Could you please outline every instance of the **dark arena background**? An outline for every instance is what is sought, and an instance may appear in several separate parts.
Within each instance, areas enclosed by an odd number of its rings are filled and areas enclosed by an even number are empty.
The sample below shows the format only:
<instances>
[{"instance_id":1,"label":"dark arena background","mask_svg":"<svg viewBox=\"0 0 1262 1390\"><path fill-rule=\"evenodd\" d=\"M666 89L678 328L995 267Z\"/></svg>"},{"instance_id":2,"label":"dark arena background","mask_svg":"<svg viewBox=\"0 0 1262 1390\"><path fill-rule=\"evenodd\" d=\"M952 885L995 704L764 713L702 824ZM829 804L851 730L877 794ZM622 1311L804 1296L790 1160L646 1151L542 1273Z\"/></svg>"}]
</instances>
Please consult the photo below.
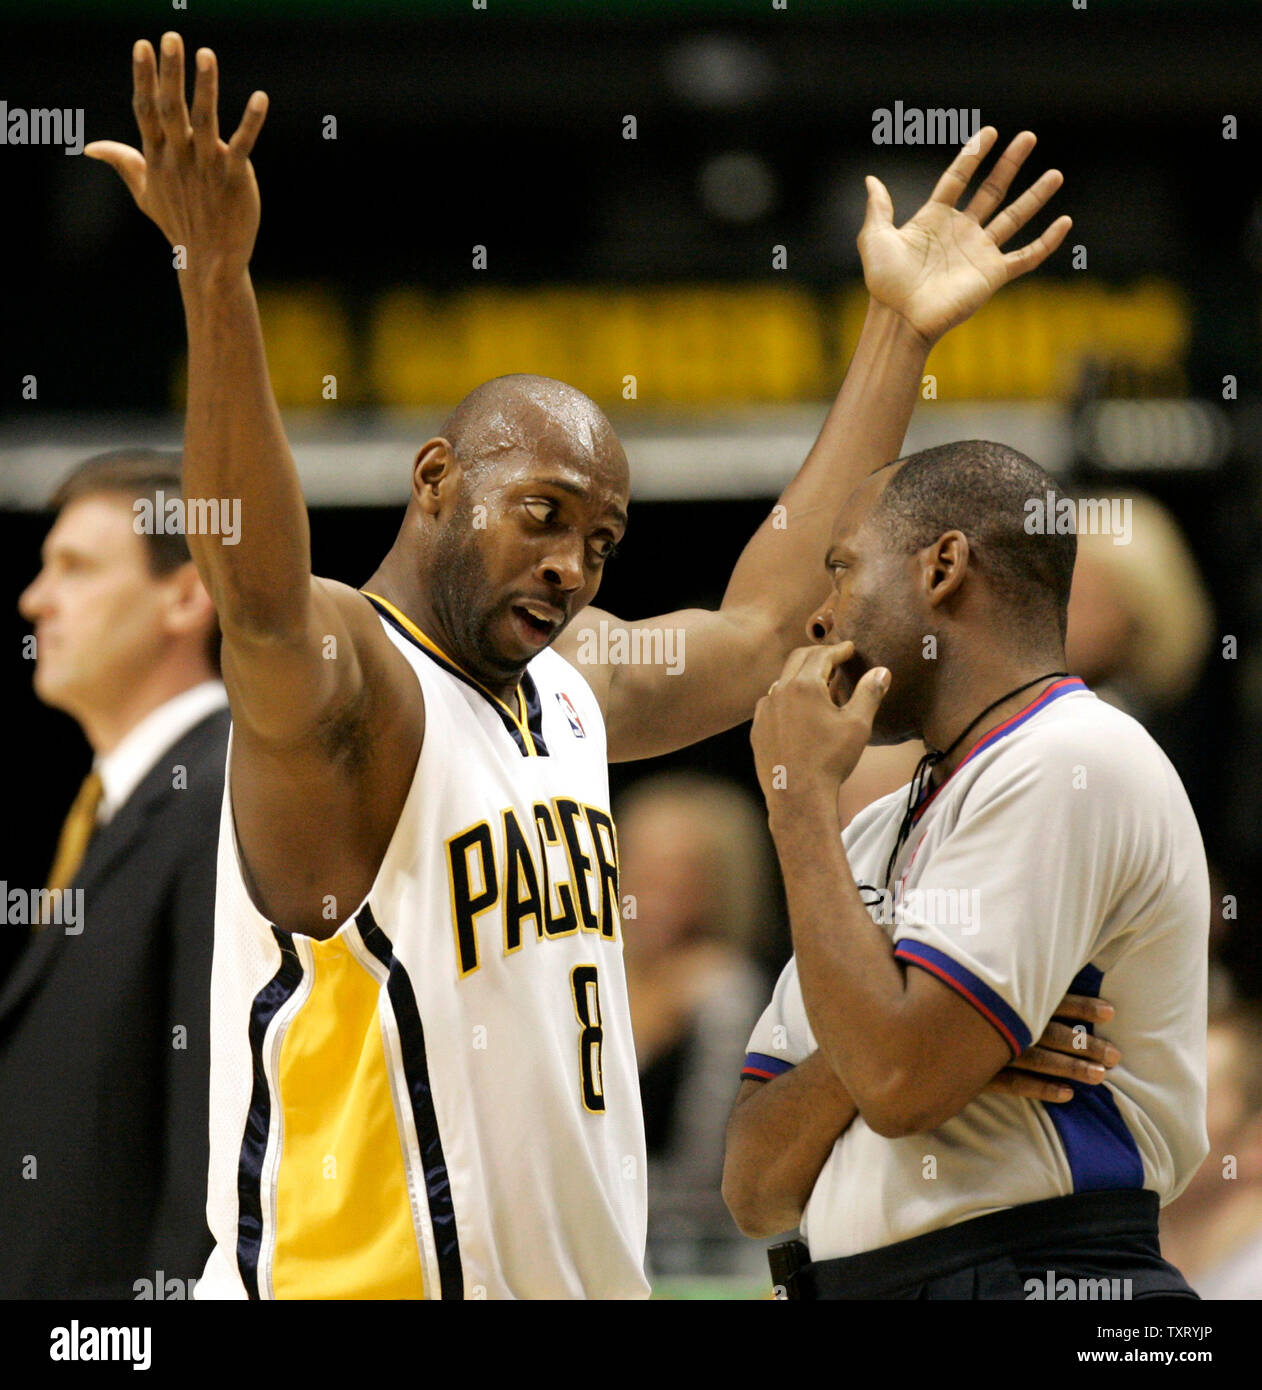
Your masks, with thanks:
<instances>
[{"instance_id":1,"label":"dark arena background","mask_svg":"<svg viewBox=\"0 0 1262 1390\"><path fill-rule=\"evenodd\" d=\"M735 559L811 446L856 340L865 298L856 241L869 171L886 181L900 223L926 198L951 148L914 142L901 113L934 109L1040 137L1020 184L1052 165L1066 174L1051 213L1071 213L1074 230L1044 267L1009 287L931 355L906 450L971 437L1017 446L1081 495L1153 500L1174 526L1189 585L1209 601L1190 662L1167 687L1146 687L1115 649L1096 675L1141 716L1183 777L1203 832L1214 882L1213 969L1218 1001L1262 998L1257 930L1262 859L1262 143L1262 14L1254 0L1196 5L1062 0L592 0L189 0L187 8L132 0L6 0L0 10L0 97L9 109L83 108L83 138L137 142L130 104L130 45L173 28L219 55L221 129L228 133L254 88L267 90L271 110L254 154L263 216L253 263L272 375L311 511L315 572L361 584L395 536L415 451L467 389L502 372L541 372L579 385L608 411L632 463L631 525L597 601L625 619L718 603ZM5 331L0 340L0 554L9 805L0 880L38 884L91 753L75 723L35 700L17 598L37 571L51 489L79 458L126 444L181 446L186 339L171 254L109 168L56 147L2 144ZM766 1296L762 1260L735 1256L705 1203L649 1231L659 1297ZM615 804L637 779L666 767L696 769L757 794L746 725L656 764L612 767ZM1163 628L1168 553L1155 551L1112 582L1133 643ZM778 886L744 947L769 979L787 956L788 938Z\"/></svg>"}]
</instances>

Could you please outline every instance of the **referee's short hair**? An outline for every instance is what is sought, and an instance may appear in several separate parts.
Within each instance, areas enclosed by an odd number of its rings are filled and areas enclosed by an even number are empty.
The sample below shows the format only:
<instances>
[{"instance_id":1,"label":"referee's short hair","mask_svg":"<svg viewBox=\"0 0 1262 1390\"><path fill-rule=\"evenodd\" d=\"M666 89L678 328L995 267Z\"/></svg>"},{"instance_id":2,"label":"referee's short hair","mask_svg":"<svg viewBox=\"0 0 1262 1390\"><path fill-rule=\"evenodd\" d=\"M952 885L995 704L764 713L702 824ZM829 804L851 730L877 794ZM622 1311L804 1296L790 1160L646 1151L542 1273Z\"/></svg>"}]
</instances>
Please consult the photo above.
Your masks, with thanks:
<instances>
[{"instance_id":1,"label":"referee's short hair","mask_svg":"<svg viewBox=\"0 0 1262 1390\"><path fill-rule=\"evenodd\" d=\"M178 451L136 447L125 447L94 455L82 461L62 480L49 499L49 509L59 514L71 502L88 496L119 495L132 503L145 498L156 508L159 491L168 497L182 495L182 456ZM192 560L185 534L172 531L158 534L155 528L142 533L150 574L158 579ZM217 616L208 634L206 654L213 671L219 674L221 636Z\"/></svg>"},{"instance_id":2,"label":"referee's short hair","mask_svg":"<svg viewBox=\"0 0 1262 1390\"><path fill-rule=\"evenodd\" d=\"M1045 515L1047 494L1053 494L1051 516L1062 493L1052 476L1016 449L989 441L965 440L923 450L906 457L878 501L873 518L897 546L911 553L931 544L948 531L959 530L968 538L972 559L996 593L1035 641L1045 636L1045 623L1054 623L1063 642L1077 543L1075 533L1058 533L1054 525L1028 529L1032 498Z\"/></svg>"}]
</instances>

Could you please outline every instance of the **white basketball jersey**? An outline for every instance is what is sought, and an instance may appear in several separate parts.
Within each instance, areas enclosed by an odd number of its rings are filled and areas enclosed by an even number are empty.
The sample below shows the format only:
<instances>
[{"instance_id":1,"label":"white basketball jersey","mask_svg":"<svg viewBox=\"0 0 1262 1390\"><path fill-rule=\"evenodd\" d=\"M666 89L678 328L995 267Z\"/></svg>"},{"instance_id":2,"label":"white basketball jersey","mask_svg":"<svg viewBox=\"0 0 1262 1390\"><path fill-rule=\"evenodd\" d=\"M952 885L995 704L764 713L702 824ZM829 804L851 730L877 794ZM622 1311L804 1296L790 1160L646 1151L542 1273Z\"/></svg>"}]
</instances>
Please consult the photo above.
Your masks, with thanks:
<instances>
[{"instance_id":1,"label":"white basketball jersey","mask_svg":"<svg viewBox=\"0 0 1262 1390\"><path fill-rule=\"evenodd\" d=\"M373 598L387 633L415 671L425 702L426 730L413 781L380 870L367 896L327 940L282 933L255 908L244 884L226 784L219 851L212 992L211 1149L208 1219L216 1245L196 1292L199 1297L643 1298L646 1203L644 1135L622 957L615 834L609 810L605 731L597 701L580 673L551 649L529 662L513 710L472 681L394 606Z\"/></svg>"}]
</instances>

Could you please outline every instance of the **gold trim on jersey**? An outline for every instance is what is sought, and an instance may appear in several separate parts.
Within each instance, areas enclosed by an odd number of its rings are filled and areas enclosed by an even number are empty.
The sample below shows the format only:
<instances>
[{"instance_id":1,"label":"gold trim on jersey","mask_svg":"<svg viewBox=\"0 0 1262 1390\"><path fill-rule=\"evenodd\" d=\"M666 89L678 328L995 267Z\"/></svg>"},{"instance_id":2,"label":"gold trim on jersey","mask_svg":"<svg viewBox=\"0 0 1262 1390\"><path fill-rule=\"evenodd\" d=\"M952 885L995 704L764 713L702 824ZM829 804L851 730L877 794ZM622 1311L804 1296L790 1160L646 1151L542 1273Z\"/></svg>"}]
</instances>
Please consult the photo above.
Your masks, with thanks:
<instances>
[{"instance_id":1,"label":"gold trim on jersey","mask_svg":"<svg viewBox=\"0 0 1262 1390\"><path fill-rule=\"evenodd\" d=\"M382 605L409 634L428 651L450 666L466 681L475 687L498 706L515 724L525 743L529 756L539 756L529 725L524 695L519 684L515 690L518 708L516 713L487 687L470 674L400 610L388 600L379 595L366 590L359 590L368 598Z\"/></svg>"},{"instance_id":2,"label":"gold trim on jersey","mask_svg":"<svg viewBox=\"0 0 1262 1390\"><path fill-rule=\"evenodd\" d=\"M279 1143L275 1180L275 1223L272 1262L273 1297L315 1299L353 1296L378 1299L422 1298L427 1294L412 1212L412 1197L380 1013L390 1004L385 986L357 959L346 940L338 937L309 941L311 990L286 1028L274 1075Z\"/></svg>"}]
</instances>

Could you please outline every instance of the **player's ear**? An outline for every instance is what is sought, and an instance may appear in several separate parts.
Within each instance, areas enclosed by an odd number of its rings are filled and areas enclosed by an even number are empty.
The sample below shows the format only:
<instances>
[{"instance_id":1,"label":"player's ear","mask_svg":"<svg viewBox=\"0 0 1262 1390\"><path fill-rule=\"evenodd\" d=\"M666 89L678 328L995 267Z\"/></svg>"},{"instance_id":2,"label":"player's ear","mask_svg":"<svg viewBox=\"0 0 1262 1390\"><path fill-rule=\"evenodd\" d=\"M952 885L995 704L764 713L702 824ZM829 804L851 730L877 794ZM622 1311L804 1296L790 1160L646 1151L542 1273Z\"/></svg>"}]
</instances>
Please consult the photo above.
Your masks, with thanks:
<instances>
[{"instance_id":1,"label":"player's ear","mask_svg":"<svg viewBox=\"0 0 1262 1390\"><path fill-rule=\"evenodd\" d=\"M422 445L415 458L412 477L413 496L422 511L431 515L437 514L454 484L457 470L453 446L442 436L432 438Z\"/></svg>"},{"instance_id":2,"label":"player's ear","mask_svg":"<svg viewBox=\"0 0 1262 1390\"><path fill-rule=\"evenodd\" d=\"M938 606L957 591L963 582L971 557L971 551L967 537L960 531L954 530L945 533L934 543L921 552L921 566L926 589L925 597L931 606Z\"/></svg>"},{"instance_id":3,"label":"player's ear","mask_svg":"<svg viewBox=\"0 0 1262 1390\"><path fill-rule=\"evenodd\" d=\"M215 614L214 606L193 562L189 560L162 578L168 602L164 615L168 631L180 636L190 632L204 632L214 620Z\"/></svg>"}]
</instances>

